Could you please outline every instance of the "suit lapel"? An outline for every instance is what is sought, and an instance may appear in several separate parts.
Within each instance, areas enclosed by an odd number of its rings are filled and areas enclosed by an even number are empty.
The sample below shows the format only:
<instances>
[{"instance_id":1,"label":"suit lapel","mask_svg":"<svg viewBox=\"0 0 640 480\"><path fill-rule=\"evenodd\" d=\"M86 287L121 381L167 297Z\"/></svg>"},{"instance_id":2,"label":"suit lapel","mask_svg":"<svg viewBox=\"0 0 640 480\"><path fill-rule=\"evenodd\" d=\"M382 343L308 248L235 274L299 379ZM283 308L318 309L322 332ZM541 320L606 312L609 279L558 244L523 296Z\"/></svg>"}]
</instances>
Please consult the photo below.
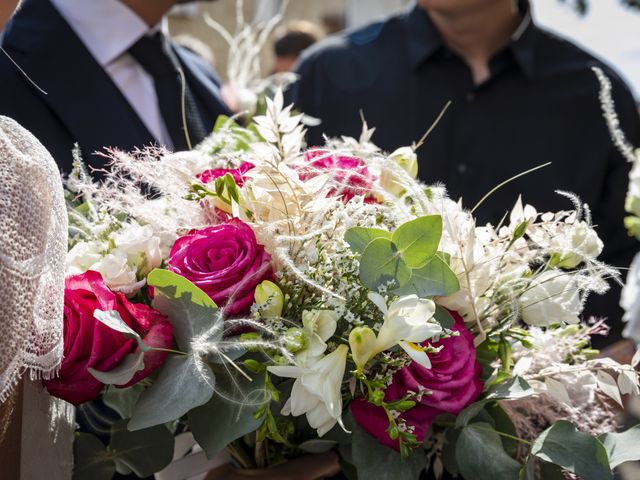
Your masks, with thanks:
<instances>
[{"instance_id":1,"label":"suit lapel","mask_svg":"<svg viewBox=\"0 0 640 480\"><path fill-rule=\"evenodd\" d=\"M222 99L218 85L209 68L204 65L200 59L185 49L178 47L174 47L174 51L183 67L186 79L192 92L196 98L197 103L205 126L209 133L219 115L231 115L230 111Z\"/></svg>"},{"instance_id":2,"label":"suit lapel","mask_svg":"<svg viewBox=\"0 0 640 480\"><path fill-rule=\"evenodd\" d=\"M72 30L48 0L26 0L11 27L5 34L4 45L25 72L46 94L42 94L43 99L54 112L80 146L87 160L89 155L106 147L115 147L128 150L156 142L153 137L108 75L92 56ZM103 162L94 156L91 162L94 166Z\"/></svg>"}]
</instances>

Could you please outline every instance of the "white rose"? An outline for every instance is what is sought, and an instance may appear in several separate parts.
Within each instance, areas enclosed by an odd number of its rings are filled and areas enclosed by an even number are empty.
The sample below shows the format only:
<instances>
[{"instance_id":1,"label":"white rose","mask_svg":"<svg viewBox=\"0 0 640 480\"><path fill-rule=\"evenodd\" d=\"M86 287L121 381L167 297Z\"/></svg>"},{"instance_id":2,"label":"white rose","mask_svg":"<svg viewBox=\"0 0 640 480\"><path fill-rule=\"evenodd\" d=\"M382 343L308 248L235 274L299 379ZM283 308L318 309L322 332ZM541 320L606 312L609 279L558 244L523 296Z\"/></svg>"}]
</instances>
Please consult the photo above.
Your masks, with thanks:
<instances>
[{"instance_id":1,"label":"white rose","mask_svg":"<svg viewBox=\"0 0 640 480\"><path fill-rule=\"evenodd\" d=\"M130 265L125 254L116 254L110 253L101 258L98 262L91 266L90 270L98 271L101 274L106 285L113 290L118 291L122 291L127 294L131 293L136 290L141 286L137 279L136 268Z\"/></svg>"},{"instance_id":2,"label":"white rose","mask_svg":"<svg viewBox=\"0 0 640 480\"><path fill-rule=\"evenodd\" d=\"M162 256L160 248L160 241L159 237L155 236L152 227L148 225L142 226L135 224L129 224L109 236L116 246L112 251L115 255L124 255L127 259L128 263L142 276L148 274L151 270L160 266L162 261Z\"/></svg>"},{"instance_id":3,"label":"white rose","mask_svg":"<svg viewBox=\"0 0 640 480\"><path fill-rule=\"evenodd\" d=\"M579 222L568 231L567 247L561 248L558 252L561 256L559 267L571 269L576 267L586 259L594 259L602 252L603 244L594 229L585 222Z\"/></svg>"},{"instance_id":4,"label":"white rose","mask_svg":"<svg viewBox=\"0 0 640 480\"><path fill-rule=\"evenodd\" d=\"M538 326L547 326L565 323L578 323L580 314L583 308L576 283L572 276L563 271L554 269L545 272L533 279L527 289L520 297L520 303L523 321L529 325Z\"/></svg>"},{"instance_id":5,"label":"white rose","mask_svg":"<svg viewBox=\"0 0 640 480\"><path fill-rule=\"evenodd\" d=\"M67 275L72 275L79 274L91 269L92 266L101 260L104 246L97 242L92 242L80 241L72 249L67 252L65 261L66 265L66 271Z\"/></svg>"}]
</instances>

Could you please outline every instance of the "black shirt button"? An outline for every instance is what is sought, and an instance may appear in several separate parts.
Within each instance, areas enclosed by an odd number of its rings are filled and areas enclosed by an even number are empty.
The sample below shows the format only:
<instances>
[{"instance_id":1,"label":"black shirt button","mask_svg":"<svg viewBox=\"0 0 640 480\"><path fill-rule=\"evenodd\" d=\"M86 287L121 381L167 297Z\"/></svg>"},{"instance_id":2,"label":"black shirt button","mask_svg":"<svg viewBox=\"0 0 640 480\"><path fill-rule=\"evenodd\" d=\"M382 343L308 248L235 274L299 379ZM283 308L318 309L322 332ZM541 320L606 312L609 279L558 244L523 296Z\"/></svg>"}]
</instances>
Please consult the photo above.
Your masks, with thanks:
<instances>
[{"instance_id":1,"label":"black shirt button","mask_svg":"<svg viewBox=\"0 0 640 480\"><path fill-rule=\"evenodd\" d=\"M462 174L466 173L467 169L467 166L464 164L458 164L457 167L457 171L461 174Z\"/></svg>"},{"instance_id":2,"label":"black shirt button","mask_svg":"<svg viewBox=\"0 0 640 480\"><path fill-rule=\"evenodd\" d=\"M466 95L466 99L468 102L472 102L475 98L475 94L472 92L468 92Z\"/></svg>"}]
</instances>

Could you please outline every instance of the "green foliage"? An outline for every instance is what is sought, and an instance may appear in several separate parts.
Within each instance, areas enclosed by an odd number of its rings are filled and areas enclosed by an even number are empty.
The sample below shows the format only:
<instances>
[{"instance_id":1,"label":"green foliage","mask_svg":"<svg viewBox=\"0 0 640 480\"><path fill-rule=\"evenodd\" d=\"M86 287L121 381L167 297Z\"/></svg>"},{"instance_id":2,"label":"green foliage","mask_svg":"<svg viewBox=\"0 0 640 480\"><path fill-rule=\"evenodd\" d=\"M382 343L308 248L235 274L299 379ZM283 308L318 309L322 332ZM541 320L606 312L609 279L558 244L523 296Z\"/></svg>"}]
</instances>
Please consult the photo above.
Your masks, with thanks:
<instances>
[{"instance_id":1,"label":"green foliage","mask_svg":"<svg viewBox=\"0 0 640 480\"><path fill-rule=\"evenodd\" d=\"M436 304L436 310L434 316L435 320L444 328L451 329L455 323L454 319L448 311L444 308Z\"/></svg>"},{"instance_id":2,"label":"green foliage","mask_svg":"<svg viewBox=\"0 0 640 480\"><path fill-rule=\"evenodd\" d=\"M425 266L436 253L442 234L442 218L439 214L421 217L403 224L395 230L392 236L393 243L397 245L399 253L410 268L415 269Z\"/></svg>"},{"instance_id":3,"label":"green foliage","mask_svg":"<svg viewBox=\"0 0 640 480\"><path fill-rule=\"evenodd\" d=\"M102 400L104 404L118 413L122 419L127 419L132 417L134 407L145 387L140 383L139 383L127 388L117 388L113 386L108 387L103 395Z\"/></svg>"},{"instance_id":4,"label":"green foliage","mask_svg":"<svg viewBox=\"0 0 640 480\"><path fill-rule=\"evenodd\" d=\"M353 227L346 232L344 238L354 252L361 254L363 253L367 245L376 238L385 238L391 240L391 233L385 230L373 228Z\"/></svg>"},{"instance_id":5,"label":"green foliage","mask_svg":"<svg viewBox=\"0 0 640 480\"><path fill-rule=\"evenodd\" d=\"M456 463L461 474L465 479L484 480L517 480L522 465L508 455L505 451L499 436L490 424L481 422L468 425L462 429L456 443Z\"/></svg>"},{"instance_id":6,"label":"green foliage","mask_svg":"<svg viewBox=\"0 0 640 480\"><path fill-rule=\"evenodd\" d=\"M216 394L205 404L192 410L188 414L188 422L195 439L205 452L208 458L212 458L229 444L235 440L258 429L264 421L264 415L258 414L265 401L265 392L262 386L264 382L264 370L260 376L255 376L251 382L244 377L230 372L226 375L218 375L219 381Z\"/></svg>"},{"instance_id":7,"label":"green foliage","mask_svg":"<svg viewBox=\"0 0 640 480\"><path fill-rule=\"evenodd\" d=\"M437 251L442 233L442 218L438 214L421 217L403 224L392 233L379 229L355 227L346 231L345 240L355 253L361 253L359 278L369 290L377 292L381 289L390 288L391 293L398 295L406 295L415 294L422 298L437 296L448 296L460 289L458 279L449 266L450 257L446 254Z\"/></svg>"},{"instance_id":8,"label":"green foliage","mask_svg":"<svg viewBox=\"0 0 640 480\"><path fill-rule=\"evenodd\" d=\"M607 433L599 436L598 439L604 446L607 452L610 465L612 469L623 463L629 461L636 461L640 460L640 425L637 425L621 433Z\"/></svg>"},{"instance_id":9,"label":"green foliage","mask_svg":"<svg viewBox=\"0 0 640 480\"><path fill-rule=\"evenodd\" d=\"M348 427L352 432L352 462L358 472L358 479L395 480L414 480L420 477L420 473L424 470L427 462L423 449L416 450L409 458L403 460L398 452L379 443L378 440L355 424Z\"/></svg>"},{"instance_id":10,"label":"green foliage","mask_svg":"<svg viewBox=\"0 0 640 480\"><path fill-rule=\"evenodd\" d=\"M574 425L567 421L562 420L557 422L541 434L531 446L531 455L538 457L545 461L553 463L579 476L585 480L605 480L613 478L606 448L600 440L585 433L578 431Z\"/></svg>"},{"instance_id":11,"label":"green foliage","mask_svg":"<svg viewBox=\"0 0 640 480\"><path fill-rule=\"evenodd\" d=\"M166 467L172 461L174 444L173 434L163 425L134 432L127 430L127 421L123 420L113 425L111 431L111 443L106 447L95 435L84 433L76 433L74 445L74 464L73 480L110 480L116 471L122 474L134 473L141 478L150 476Z\"/></svg>"},{"instance_id":12,"label":"green foliage","mask_svg":"<svg viewBox=\"0 0 640 480\"><path fill-rule=\"evenodd\" d=\"M133 378L136 373L144 368L144 351L139 351L137 352L125 355L122 361L118 366L107 372L98 371L92 368L88 368L89 373L100 382L105 384L122 385L126 384Z\"/></svg>"},{"instance_id":13,"label":"green foliage","mask_svg":"<svg viewBox=\"0 0 640 480\"><path fill-rule=\"evenodd\" d=\"M183 351L182 355L169 357L151 387L144 391L135 407L129 428L135 430L144 428L174 420L179 418L193 408L204 404L210 400L215 390L215 377L210 367L205 361L208 352L194 351L194 339L198 345L206 344L210 349L216 351L216 342L222 339L223 329L223 321L215 304L208 296L185 278L166 270L156 269L150 273L147 280L149 284L155 288L153 306L168 317L174 328L174 335L179 348Z\"/></svg>"},{"instance_id":14,"label":"green foliage","mask_svg":"<svg viewBox=\"0 0 640 480\"><path fill-rule=\"evenodd\" d=\"M178 419L195 407L202 405L210 400L215 390L215 377L209 366L193 355L169 357L162 368L159 375L152 385L146 390L142 394L134 409L129 426L129 430L138 430L161 424Z\"/></svg>"},{"instance_id":15,"label":"green foliage","mask_svg":"<svg viewBox=\"0 0 640 480\"><path fill-rule=\"evenodd\" d=\"M377 291L381 287L385 287L388 283L393 281L398 286L403 285L408 281L411 276L411 271L398 252L396 247L392 241L384 238L376 238L369 243L362 254L360 262L360 279L367 288L373 291Z\"/></svg>"}]
</instances>

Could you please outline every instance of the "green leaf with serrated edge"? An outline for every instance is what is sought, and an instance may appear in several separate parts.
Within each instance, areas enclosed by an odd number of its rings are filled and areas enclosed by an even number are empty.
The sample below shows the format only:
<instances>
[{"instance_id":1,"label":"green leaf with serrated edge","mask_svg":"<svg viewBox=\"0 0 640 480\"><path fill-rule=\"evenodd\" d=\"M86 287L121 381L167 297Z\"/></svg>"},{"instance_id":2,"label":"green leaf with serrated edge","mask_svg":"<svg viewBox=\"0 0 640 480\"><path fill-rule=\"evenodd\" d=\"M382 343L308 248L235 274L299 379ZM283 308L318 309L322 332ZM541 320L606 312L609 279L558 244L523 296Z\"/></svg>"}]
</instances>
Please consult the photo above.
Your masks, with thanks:
<instances>
[{"instance_id":1,"label":"green leaf with serrated edge","mask_svg":"<svg viewBox=\"0 0 640 480\"><path fill-rule=\"evenodd\" d=\"M436 253L442 236L442 217L439 215L431 215L421 217L405 223L401 225L394 231L391 239L397 247L405 263L411 268L419 268L425 265Z\"/></svg>"},{"instance_id":2,"label":"green leaf with serrated edge","mask_svg":"<svg viewBox=\"0 0 640 480\"><path fill-rule=\"evenodd\" d=\"M263 406L266 400L264 388L264 374L254 376L251 383L244 377L230 371L226 374L217 374L217 393L205 404L192 410L188 414L188 422L195 439L205 452L208 458L212 458L233 441L258 429L264 421L264 417L255 418L254 414Z\"/></svg>"},{"instance_id":3,"label":"green leaf with serrated edge","mask_svg":"<svg viewBox=\"0 0 640 480\"><path fill-rule=\"evenodd\" d=\"M108 386L102 398L105 405L118 413L122 419L127 419L132 417L134 407L145 387L139 383L127 388L118 388L114 386Z\"/></svg>"},{"instance_id":4,"label":"green leaf with serrated edge","mask_svg":"<svg viewBox=\"0 0 640 480\"><path fill-rule=\"evenodd\" d=\"M600 440L585 433L578 431L571 422L560 420L542 433L535 441L531 447L531 454L544 460L555 464L579 476L585 480L605 480L613 478L606 449Z\"/></svg>"},{"instance_id":5,"label":"green leaf with serrated edge","mask_svg":"<svg viewBox=\"0 0 640 480\"><path fill-rule=\"evenodd\" d=\"M373 437L359 426L355 425L350 429L352 433L352 455L353 465L357 468L358 478L382 480L414 480L418 478L426 466L426 457L423 449L418 449L408 458L403 461L399 453L393 449L379 443L377 439Z\"/></svg>"},{"instance_id":6,"label":"green leaf with serrated edge","mask_svg":"<svg viewBox=\"0 0 640 480\"><path fill-rule=\"evenodd\" d=\"M484 423L474 423L462 428L456 444L456 463L463 478L478 480L518 480L522 465L511 457L505 452L499 436L490 424Z\"/></svg>"},{"instance_id":7,"label":"green leaf with serrated edge","mask_svg":"<svg viewBox=\"0 0 640 480\"><path fill-rule=\"evenodd\" d=\"M74 459L73 480L111 480L115 473L116 469L115 463L109 456L104 444L95 435L84 433L75 433L74 446L73 445Z\"/></svg>"},{"instance_id":8,"label":"green leaf with serrated edge","mask_svg":"<svg viewBox=\"0 0 640 480\"><path fill-rule=\"evenodd\" d=\"M118 311L114 310L108 311L103 311L97 308L94 312L94 317L99 321L110 328L123 334L125 337L135 339L137 342L139 347L142 352L148 351L151 348L144 344L140 335L136 332L123 320Z\"/></svg>"},{"instance_id":9,"label":"green leaf with serrated edge","mask_svg":"<svg viewBox=\"0 0 640 480\"><path fill-rule=\"evenodd\" d=\"M431 261L421 268L411 270L411 275L408 281L404 285L397 289L393 290L393 293L399 295L407 295L414 294L421 298L437 296L447 296L456 292L460 289L458 278L448 265L440 258L436 254Z\"/></svg>"},{"instance_id":10,"label":"green leaf with serrated edge","mask_svg":"<svg viewBox=\"0 0 640 480\"><path fill-rule=\"evenodd\" d=\"M434 319L444 328L450 329L455 325L455 321L451 314L444 308L436 304L436 310L434 315Z\"/></svg>"},{"instance_id":11,"label":"green leaf with serrated edge","mask_svg":"<svg viewBox=\"0 0 640 480\"><path fill-rule=\"evenodd\" d=\"M133 431L151 427L157 425L176 420L194 408L207 403L212 397L215 387L215 377L210 367L195 355L185 355L183 356L170 356L161 368L159 375L152 385L142 393L136 405L128 428Z\"/></svg>"},{"instance_id":12,"label":"green leaf with serrated edge","mask_svg":"<svg viewBox=\"0 0 640 480\"><path fill-rule=\"evenodd\" d=\"M388 285L391 281L395 281L396 285L404 285L409 279L411 275L411 271L399 255L394 245L390 240L383 238L378 238L373 240L368 244L363 253L360 260L360 264L359 277L363 284L372 291L377 292L379 287Z\"/></svg>"},{"instance_id":13,"label":"green leaf with serrated edge","mask_svg":"<svg viewBox=\"0 0 640 480\"><path fill-rule=\"evenodd\" d=\"M154 287L154 298L152 304L155 309L166 315L173 326L177 345L184 352L192 352L192 341L198 337L200 345L206 341L216 342L222 338L224 327L224 323L217 307L207 294L185 278L167 270L156 269L151 272L147 278L148 284Z\"/></svg>"},{"instance_id":14,"label":"green leaf with serrated edge","mask_svg":"<svg viewBox=\"0 0 640 480\"><path fill-rule=\"evenodd\" d=\"M640 460L640 425L637 425L624 432L618 433L606 433L599 436L598 438L604 446L608 454L609 462L612 469L625 462L632 461L636 461Z\"/></svg>"},{"instance_id":15,"label":"green leaf with serrated edge","mask_svg":"<svg viewBox=\"0 0 640 480\"><path fill-rule=\"evenodd\" d=\"M385 230L374 228L354 227L347 230L345 234L344 239L349 245L354 252L362 254L367 245L373 240L377 238L382 238L391 239L391 233Z\"/></svg>"},{"instance_id":16,"label":"green leaf with serrated edge","mask_svg":"<svg viewBox=\"0 0 640 480\"><path fill-rule=\"evenodd\" d=\"M166 467L172 461L174 448L174 439L172 434L164 425L160 425L142 430L132 431L127 430L127 420L122 420L113 425L111 429L111 440L109 449L117 466L122 467L123 472L127 469L135 473L138 477L142 478L150 476Z\"/></svg>"},{"instance_id":17,"label":"green leaf with serrated edge","mask_svg":"<svg viewBox=\"0 0 640 480\"><path fill-rule=\"evenodd\" d=\"M125 385L133 378L136 373L144 368L144 351L139 351L135 353L127 354L119 365L111 370L106 372L99 371L92 368L88 368L89 373L100 382L109 385Z\"/></svg>"}]
</instances>

